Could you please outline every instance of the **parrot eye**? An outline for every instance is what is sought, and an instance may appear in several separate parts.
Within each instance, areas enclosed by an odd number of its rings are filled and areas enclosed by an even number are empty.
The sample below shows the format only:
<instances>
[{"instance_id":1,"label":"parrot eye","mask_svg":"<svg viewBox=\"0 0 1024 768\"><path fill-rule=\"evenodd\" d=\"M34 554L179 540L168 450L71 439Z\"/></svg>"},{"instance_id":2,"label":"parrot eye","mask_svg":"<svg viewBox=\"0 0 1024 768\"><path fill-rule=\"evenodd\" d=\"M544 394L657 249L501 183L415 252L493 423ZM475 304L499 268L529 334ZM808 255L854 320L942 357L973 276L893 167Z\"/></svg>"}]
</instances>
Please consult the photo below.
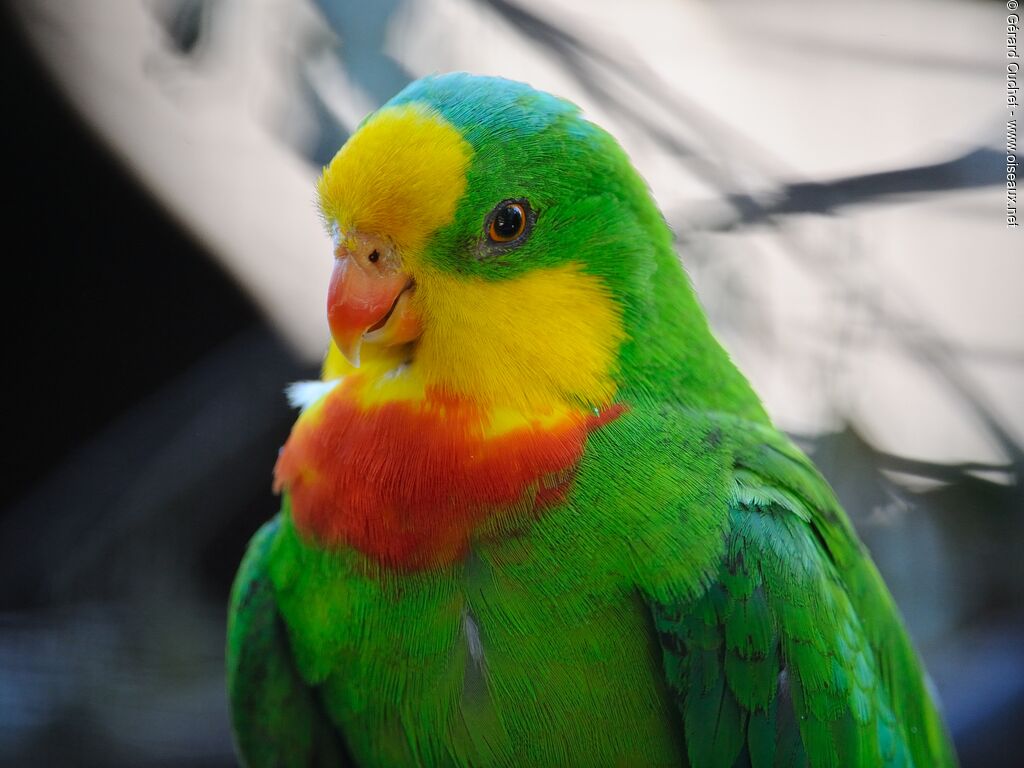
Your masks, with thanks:
<instances>
[{"instance_id":1,"label":"parrot eye","mask_svg":"<svg viewBox=\"0 0 1024 768\"><path fill-rule=\"evenodd\" d=\"M504 201L498 204L485 220L485 230L488 238L492 243L501 244L511 244L518 240L524 239L533 223L533 215L528 203L525 199L515 199Z\"/></svg>"}]
</instances>

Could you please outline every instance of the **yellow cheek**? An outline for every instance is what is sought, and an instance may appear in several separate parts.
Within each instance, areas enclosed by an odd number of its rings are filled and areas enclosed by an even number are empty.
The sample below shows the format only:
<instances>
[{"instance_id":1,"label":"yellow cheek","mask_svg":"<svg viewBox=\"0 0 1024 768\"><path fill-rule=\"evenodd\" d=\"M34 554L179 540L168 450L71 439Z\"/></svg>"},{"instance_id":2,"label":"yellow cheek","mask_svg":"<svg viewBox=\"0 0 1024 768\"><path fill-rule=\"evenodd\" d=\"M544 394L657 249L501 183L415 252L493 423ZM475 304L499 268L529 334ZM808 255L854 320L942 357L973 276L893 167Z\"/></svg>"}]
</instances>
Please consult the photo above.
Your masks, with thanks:
<instances>
[{"instance_id":1,"label":"yellow cheek","mask_svg":"<svg viewBox=\"0 0 1024 768\"><path fill-rule=\"evenodd\" d=\"M625 337L619 308L602 282L573 263L553 268L540 268L512 279L493 281L450 275L426 268L416 276L421 287L416 298L424 317L424 331L416 352L416 363L427 386L439 388L445 394L473 398L486 405L501 405L536 413L547 413L564 405L603 405L614 397L617 352Z\"/></svg>"},{"instance_id":2,"label":"yellow cheek","mask_svg":"<svg viewBox=\"0 0 1024 768\"><path fill-rule=\"evenodd\" d=\"M561 267L537 270L510 280L492 282L425 269L419 272L416 305L424 318L424 333L416 344L413 364L400 375L392 375L406 353L402 349L366 348L361 369L352 368L332 342L324 366L324 379L355 375L374 383L363 392L364 405L396 399L419 400L433 395L471 400L488 409L493 417L492 430L500 433L527 420L561 417L566 407L603 405L613 401L618 351L625 338L620 311L601 281L572 264Z\"/></svg>"},{"instance_id":3,"label":"yellow cheek","mask_svg":"<svg viewBox=\"0 0 1024 768\"><path fill-rule=\"evenodd\" d=\"M450 222L466 186L466 172L474 151L458 131L441 117L424 106L414 103L383 109L373 116L349 139L324 171L318 185L321 209L328 220L336 221L343 232L356 230L389 238L403 252L417 252L433 232Z\"/></svg>"}]
</instances>

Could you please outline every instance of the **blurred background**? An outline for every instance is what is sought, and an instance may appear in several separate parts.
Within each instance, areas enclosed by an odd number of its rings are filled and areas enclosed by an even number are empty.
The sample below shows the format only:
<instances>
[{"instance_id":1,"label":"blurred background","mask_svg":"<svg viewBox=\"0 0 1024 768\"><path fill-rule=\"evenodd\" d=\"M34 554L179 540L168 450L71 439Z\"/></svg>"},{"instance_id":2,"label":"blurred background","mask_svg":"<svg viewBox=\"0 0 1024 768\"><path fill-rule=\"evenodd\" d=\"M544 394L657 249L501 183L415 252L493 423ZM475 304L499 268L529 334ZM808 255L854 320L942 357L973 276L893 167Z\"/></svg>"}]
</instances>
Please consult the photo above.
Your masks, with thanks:
<instances>
[{"instance_id":1,"label":"blurred background","mask_svg":"<svg viewBox=\"0 0 1024 768\"><path fill-rule=\"evenodd\" d=\"M883 572L933 675L965 766L1020 766L1019 730L1024 710L1024 238L1005 228L1005 7L998 2L910 0L857 3L562 0L13 0L3 7L0 39L6 290L5 460L0 513L0 765L233 766L223 680L225 605L232 576L250 534L276 510L270 471L293 418L281 393L285 383L314 375L327 338L323 307L331 253L312 198L314 178L362 117L418 76L447 69L499 74L569 97L619 138L651 185L678 238L679 251L720 336L759 389L776 421L810 451L832 482Z\"/></svg>"}]
</instances>

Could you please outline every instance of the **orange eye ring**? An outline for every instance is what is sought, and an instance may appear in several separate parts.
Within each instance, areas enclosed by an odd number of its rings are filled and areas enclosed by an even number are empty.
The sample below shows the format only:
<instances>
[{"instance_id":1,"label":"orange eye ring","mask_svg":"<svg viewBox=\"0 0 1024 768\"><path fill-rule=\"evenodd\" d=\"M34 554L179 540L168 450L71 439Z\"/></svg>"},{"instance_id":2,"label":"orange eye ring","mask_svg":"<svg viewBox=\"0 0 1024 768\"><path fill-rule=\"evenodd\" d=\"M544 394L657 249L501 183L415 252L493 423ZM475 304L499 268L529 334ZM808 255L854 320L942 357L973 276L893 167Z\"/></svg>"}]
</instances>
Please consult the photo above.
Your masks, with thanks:
<instances>
[{"instance_id":1,"label":"orange eye ring","mask_svg":"<svg viewBox=\"0 0 1024 768\"><path fill-rule=\"evenodd\" d=\"M528 213L525 203L518 201L510 200L499 204L492 213L487 228L487 236L494 243L510 243L522 236L526 229L528 222Z\"/></svg>"}]
</instances>

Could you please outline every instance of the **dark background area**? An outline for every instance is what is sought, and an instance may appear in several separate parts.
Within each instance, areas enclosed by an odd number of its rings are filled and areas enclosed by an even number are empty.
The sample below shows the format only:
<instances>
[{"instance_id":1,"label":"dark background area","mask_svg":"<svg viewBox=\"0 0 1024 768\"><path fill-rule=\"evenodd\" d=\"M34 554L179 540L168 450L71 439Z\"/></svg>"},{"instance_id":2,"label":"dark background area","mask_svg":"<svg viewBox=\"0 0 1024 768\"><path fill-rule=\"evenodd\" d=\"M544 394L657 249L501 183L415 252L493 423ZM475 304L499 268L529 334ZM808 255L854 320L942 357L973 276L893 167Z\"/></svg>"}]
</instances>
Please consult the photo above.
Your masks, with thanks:
<instances>
[{"instance_id":1,"label":"dark background area","mask_svg":"<svg viewBox=\"0 0 1024 768\"><path fill-rule=\"evenodd\" d=\"M2 494L5 505L22 495L105 424L218 345L257 323L257 311L200 248L130 177L59 96L5 13L0 48L3 76L1 97L6 107L0 130L6 157L4 176L8 197L5 231L8 247L9 325L10 359L19 361L19 375L4 377L7 403L45 404L53 429L41 429L30 419L14 422L17 450L5 460ZM23 408L23 418L35 409Z\"/></svg>"},{"instance_id":2,"label":"dark background area","mask_svg":"<svg viewBox=\"0 0 1024 768\"><path fill-rule=\"evenodd\" d=\"M284 383L315 372L302 368L258 315L256 309L194 239L131 178L65 103L3 11L0 31L1 144L4 148L6 299L5 444L0 535L0 763L16 765L233 765L222 685L223 612L235 568L250 534L277 509L270 487L271 467L293 417L281 395Z\"/></svg>"},{"instance_id":3,"label":"dark background area","mask_svg":"<svg viewBox=\"0 0 1024 768\"><path fill-rule=\"evenodd\" d=\"M230 583L249 535L277 509L270 487L271 467L293 417L281 394L285 383L316 373L302 365L205 249L131 177L65 103L5 14L0 10L1 137L4 150L7 372L3 378L6 446L0 529L0 765L219 766L233 764L223 683L224 610ZM852 427L801 440L833 482L897 596L901 601L912 631L934 596L916 581L901 546L913 539L918 559L929 550L925 517L957 554L941 566L957 578L964 608L948 641L922 648L943 697L965 766L1018 766L1017 728L1024 720L1024 606L1021 599L1022 496L1020 447L1007 442L1009 483L994 480L977 466L927 464L880 452ZM516 14L512 4L491 3L558 49L580 55L580 42ZM871 515L892 496L909 507L899 539ZM942 483L918 496L896 487L884 472L899 471ZM324 116L323 142L310 151L319 162L336 142L339 130ZM925 179L927 187L960 184L957 165ZM395 87L390 80L370 90L385 95Z\"/></svg>"}]
</instances>

